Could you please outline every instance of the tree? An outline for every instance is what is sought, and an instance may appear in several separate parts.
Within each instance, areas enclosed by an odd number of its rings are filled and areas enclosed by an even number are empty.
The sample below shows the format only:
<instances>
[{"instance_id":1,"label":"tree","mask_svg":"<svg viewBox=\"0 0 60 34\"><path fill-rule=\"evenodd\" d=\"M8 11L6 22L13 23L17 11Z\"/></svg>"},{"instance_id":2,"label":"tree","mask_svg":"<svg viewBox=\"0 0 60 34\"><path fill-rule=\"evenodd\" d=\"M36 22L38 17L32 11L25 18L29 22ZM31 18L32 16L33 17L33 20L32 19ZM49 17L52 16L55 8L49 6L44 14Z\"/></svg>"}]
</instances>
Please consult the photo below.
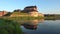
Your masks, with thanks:
<instances>
[{"instance_id":1,"label":"tree","mask_svg":"<svg viewBox=\"0 0 60 34\"><path fill-rule=\"evenodd\" d=\"M23 10L20 9L16 9L18 10L14 10L14 12L21 12Z\"/></svg>"}]
</instances>

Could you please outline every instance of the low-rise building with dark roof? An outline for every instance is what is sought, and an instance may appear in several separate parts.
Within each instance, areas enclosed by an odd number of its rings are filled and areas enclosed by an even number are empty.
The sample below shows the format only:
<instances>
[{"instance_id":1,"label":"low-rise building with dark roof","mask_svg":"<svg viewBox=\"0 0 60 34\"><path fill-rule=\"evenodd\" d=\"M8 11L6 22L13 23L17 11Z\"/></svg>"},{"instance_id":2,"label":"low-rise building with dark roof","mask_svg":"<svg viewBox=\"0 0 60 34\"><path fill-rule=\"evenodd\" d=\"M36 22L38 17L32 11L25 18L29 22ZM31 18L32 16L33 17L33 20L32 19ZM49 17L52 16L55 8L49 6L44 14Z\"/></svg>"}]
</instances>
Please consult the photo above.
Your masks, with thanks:
<instances>
[{"instance_id":1,"label":"low-rise building with dark roof","mask_svg":"<svg viewBox=\"0 0 60 34\"><path fill-rule=\"evenodd\" d=\"M5 11L0 11L0 17L1 17L7 14L7 12Z\"/></svg>"},{"instance_id":2,"label":"low-rise building with dark roof","mask_svg":"<svg viewBox=\"0 0 60 34\"><path fill-rule=\"evenodd\" d=\"M39 12L37 10L37 6L28 6L24 8L24 12L28 13L29 12L33 12L31 11Z\"/></svg>"}]
</instances>

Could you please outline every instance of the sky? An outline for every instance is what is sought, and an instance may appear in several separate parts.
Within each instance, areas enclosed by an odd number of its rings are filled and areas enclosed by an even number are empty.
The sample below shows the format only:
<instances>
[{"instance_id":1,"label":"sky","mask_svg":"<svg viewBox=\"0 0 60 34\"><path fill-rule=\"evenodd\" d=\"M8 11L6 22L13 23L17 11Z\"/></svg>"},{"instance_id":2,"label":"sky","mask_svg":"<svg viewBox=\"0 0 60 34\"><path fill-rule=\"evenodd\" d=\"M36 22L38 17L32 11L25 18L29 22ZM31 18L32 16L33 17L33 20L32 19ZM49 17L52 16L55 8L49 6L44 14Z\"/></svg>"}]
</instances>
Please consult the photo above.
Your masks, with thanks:
<instances>
[{"instance_id":1,"label":"sky","mask_svg":"<svg viewBox=\"0 0 60 34\"><path fill-rule=\"evenodd\" d=\"M13 10L17 9L21 9L22 10L27 6L35 6L36 5L38 9L39 13L48 14L60 14L60 0L0 0L0 11L4 10L8 11L13 12Z\"/></svg>"}]
</instances>

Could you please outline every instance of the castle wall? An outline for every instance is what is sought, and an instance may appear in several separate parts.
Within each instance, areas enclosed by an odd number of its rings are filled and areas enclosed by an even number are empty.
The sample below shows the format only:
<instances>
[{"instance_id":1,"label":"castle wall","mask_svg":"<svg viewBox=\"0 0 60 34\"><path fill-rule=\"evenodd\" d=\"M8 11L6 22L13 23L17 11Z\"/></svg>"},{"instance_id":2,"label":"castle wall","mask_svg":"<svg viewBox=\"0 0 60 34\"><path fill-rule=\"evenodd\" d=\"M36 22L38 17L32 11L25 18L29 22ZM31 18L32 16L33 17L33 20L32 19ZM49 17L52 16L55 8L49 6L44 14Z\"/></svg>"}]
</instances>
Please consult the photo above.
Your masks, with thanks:
<instances>
[{"instance_id":1,"label":"castle wall","mask_svg":"<svg viewBox=\"0 0 60 34\"><path fill-rule=\"evenodd\" d=\"M29 15L34 17L38 17L38 12L36 12L32 11L34 12L29 12Z\"/></svg>"}]
</instances>

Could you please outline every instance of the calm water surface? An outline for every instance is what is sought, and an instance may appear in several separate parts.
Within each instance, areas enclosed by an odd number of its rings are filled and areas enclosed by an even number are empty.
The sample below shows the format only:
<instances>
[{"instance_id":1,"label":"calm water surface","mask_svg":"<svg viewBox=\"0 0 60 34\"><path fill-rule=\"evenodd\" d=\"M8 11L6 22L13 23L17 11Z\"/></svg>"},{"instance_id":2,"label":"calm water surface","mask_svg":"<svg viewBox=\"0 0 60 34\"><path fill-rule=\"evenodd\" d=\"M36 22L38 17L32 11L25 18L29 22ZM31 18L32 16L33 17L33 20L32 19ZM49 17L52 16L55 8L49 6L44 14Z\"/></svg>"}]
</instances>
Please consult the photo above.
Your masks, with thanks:
<instances>
[{"instance_id":1,"label":"calm water surface","mask_svg":"<svg viewBox=\"0 0 60 34\"><path fill-rule=\"evenodd\" d=\"M60 20L45 20L41 21L40 19L40 21L36 20L32 20L32 21L25 22L25 23L21 25L22 31L26 33L27 34L60 34Z\"/></svg>"}]
</instances>

